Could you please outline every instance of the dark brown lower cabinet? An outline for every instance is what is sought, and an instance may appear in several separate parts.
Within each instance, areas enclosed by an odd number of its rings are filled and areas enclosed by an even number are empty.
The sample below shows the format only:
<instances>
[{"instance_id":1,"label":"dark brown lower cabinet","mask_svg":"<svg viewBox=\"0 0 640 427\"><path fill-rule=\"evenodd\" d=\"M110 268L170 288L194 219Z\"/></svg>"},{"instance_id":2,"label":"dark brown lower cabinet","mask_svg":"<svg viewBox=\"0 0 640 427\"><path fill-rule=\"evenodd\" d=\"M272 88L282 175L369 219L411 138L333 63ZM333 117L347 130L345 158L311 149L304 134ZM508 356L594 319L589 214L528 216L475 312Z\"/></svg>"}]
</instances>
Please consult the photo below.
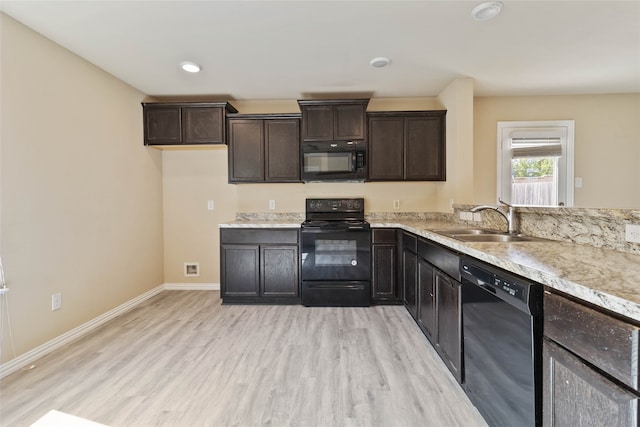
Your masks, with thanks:
<instances>
[{"instance_id":1,"label":"dark brown lower cabinet","mask_svg":"<svg viewBox=\"0 0 640 427\"><path fill-rule=\"evenodd\" d=\"M620 387L585 363L575 355L549 340L545 338L543 346L543 385L543 426L548 427L589 427L604 426L609 427L638 426L638 396Z\"/></svg>"},{"instance_id":2,"label":"dark brown lower cabinet","mask_svg":"<svg viewBox=\"0 0 640 427\"><path fill-rule=\"evenodd\" d=\"M398 284L398 231L395 229L372 229L372 302L375 304L400 304Z\"/></svg>"},{"instance_id":3,"label":"dark brown lower cabinet","mask_svg":"<svg viewBox=\"0 0 640 427\"><path fill-rule=\"evenodd\" d=\"M244 244L240 245L230 244L222 244L221 249L221 294L223 301L227 302L233 298L258 297L260 284L259 271L259 257L260 249L259 245L254 245Z\"/></svg>"},{"instance_id":4,"label":"dark brown lower cabinet","mask_svg":"<svg viewBox=\"0 0 640 427\"><path fill-rule=\"evenodd\" d=\"M640 426L638 405L640 397L639 377L640 373L640 326L637 322L612 316L601 309L547 290L544 296L543 386L543 425L547 427L593 427L597 426L618 427Z\"/></svg>"},{"instance_id":5,"label":"dark brown lower cabinet","mask_svg":"<svg viewBox=\"0 0 640 427\"><path fill-rule=\"evenodd\" d=\"M459 383L462 381L461 362L462 353L461 348L462 339L461 328L461 303L460 292L461 284L439 271L437 271L435 277L437 300L437 341L436 348L440 354L443 360Z\"/></svg>"},{"instance_id":6,"label":"dark brown lower cabinet","mask_svg":"<svg viewBox=\"0 0 640 427\"><path fill-rule=\"evenodd\" d=\"M221 270L220 274L221 286L221 297L224 303L271 303L296 304L300 302L299 295L299 231L286 229L222 229L220 233L221 249Z\"/></svg>"},{"instance_id":7,"label":"dark brown lower cabinet","mask_svg":"<svg viewBox=\"0 0 640 427\"><path fill-rule=\"evenodd\" d=\"M433 345L438 353L458 382L462 382L462 340L461 283L449 275L458 275L459 255L423 238L419 238L417 244L418 255L417 260L418 308L416 320L420 328Z\"/></svg>"},{"instance_id":8,"label":"dark brown lower cabinet","mask_svg":"<svg viewBox=\"0 0 640 427\"><path fill-rule=\"evenodd\" d=\"M431 342L435 345L437 341L437 332L436 327L437 323L436 310L436 293L435 270L433 266L421 258L418 258L418 283L419 295L418 324Z\"/></svg>"},{"instance_id":9,"label":"dark brown lower cabinet","mask_svg":"<svg viewBox=\"0 0 640 427\"><path fill-rule=\"evenodd\" d=\"M417 237L411 233L403 232L402 239L402 244L403 248L402 253L402 300L405 306L414 319L417 319L418 315L417 284Z\"/></svg>"},{"instance_id":10,"label":"dark brown lower cabinet","mask_svg":"<svg viewBox=\"0 0 640 427\"><path fill-rule=\"evenodd\" d=\"M262 296L269 297L285 297L294 298L298 297L298 245L263 245L260 249L260 275Z\"/></svg>"}]
</instances>

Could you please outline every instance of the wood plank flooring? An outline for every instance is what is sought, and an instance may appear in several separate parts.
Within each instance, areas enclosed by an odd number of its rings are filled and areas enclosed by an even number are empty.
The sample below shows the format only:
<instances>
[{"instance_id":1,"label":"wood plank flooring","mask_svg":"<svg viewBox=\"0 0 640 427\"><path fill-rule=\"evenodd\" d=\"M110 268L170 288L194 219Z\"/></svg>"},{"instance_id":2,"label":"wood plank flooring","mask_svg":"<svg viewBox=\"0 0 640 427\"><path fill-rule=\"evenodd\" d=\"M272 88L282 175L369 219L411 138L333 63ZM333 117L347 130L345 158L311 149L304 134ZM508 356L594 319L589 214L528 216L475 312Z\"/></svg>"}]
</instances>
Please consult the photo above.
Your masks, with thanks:
<instances>
[{"instance_id":1,"label":"wood plank flooring","mask_svg":"<svg viewBox=\"0 0 640 427\"><path fill-rule=\"evenodd\" d=\"M15 373L0 381L0 426L28 426L53 409L111 426L337 426L445 426L486 427L485 422L466 397L403 306L380 306L365 308L307 308L300 306L265 306L221 305L218 291L165 291L79 340L38 360L34 369Z\"/></svg>"}]
</instances>

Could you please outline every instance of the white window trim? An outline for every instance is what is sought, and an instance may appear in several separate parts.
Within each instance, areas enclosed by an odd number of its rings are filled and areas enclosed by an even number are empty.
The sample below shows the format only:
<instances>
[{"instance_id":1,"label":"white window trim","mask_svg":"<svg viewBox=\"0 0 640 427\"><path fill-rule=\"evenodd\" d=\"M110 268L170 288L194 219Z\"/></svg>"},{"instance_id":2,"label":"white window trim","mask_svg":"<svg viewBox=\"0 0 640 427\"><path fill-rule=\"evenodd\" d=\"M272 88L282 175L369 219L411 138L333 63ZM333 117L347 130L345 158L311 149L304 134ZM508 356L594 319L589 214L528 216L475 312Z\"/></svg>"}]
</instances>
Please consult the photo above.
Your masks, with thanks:
<instances>
[{"instance_id":1,"label":"white window trim","mask_svg":"<svg viewBox=\"0 0 640 427\"><path fill-rule=\"evenodd\" d=\"M555 121L499 121L497 128L497 178L496 182L497 190L497 201L504 198L502 193L503 189L502 181L503 177L503 155L504 151L502 145L504 140L503 135L506 128L525 128L529 129L542 128L564 127L567 131L567 138L565 147L566 151L566 172L565 193L566 199L564 202L564 207L572 207L574 204L574 154L575 124L575 120L559 120Z\"/></svg>"}]
</instances>

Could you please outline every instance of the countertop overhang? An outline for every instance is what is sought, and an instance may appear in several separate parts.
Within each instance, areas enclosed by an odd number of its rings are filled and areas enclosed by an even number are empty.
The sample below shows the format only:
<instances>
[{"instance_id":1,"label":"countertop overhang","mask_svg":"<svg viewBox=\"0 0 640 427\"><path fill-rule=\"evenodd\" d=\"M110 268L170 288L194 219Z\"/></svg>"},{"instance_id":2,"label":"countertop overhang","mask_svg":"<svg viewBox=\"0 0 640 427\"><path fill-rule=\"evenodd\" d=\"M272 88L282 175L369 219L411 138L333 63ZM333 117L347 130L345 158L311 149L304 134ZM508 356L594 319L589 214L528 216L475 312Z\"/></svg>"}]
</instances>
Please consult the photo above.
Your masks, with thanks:
<instances>
[{"instance_id":1,"label":"countertop overhang","mask_svg":"<svg viewBox=\"0 0 640 427\"><path fill-rule=\"evenodd\" d=\"M640 297L638 290L640 279L640 256L617 251L572 243L549 240L522 242L497 243L463 242L431 231L461 226L450 222L427 220L394 220L385 222L371 221L371 228L398 228L428 239L460 253L465 254L570 295L640 323ZM286 221L234 221L220 225L219 228L300 228L300 222Z\"/></svg>"}]
</instances>

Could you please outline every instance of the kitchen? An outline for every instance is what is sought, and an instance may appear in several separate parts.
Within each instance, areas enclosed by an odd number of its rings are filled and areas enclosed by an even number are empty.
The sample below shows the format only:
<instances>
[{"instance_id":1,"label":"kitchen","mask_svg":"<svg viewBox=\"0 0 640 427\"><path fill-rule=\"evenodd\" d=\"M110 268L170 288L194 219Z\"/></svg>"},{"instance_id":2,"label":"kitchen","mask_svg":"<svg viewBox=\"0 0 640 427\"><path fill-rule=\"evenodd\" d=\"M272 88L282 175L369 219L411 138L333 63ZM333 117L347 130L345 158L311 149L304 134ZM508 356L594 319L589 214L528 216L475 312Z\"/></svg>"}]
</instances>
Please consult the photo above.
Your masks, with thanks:
<instances>
[{"instance_id":1,"label":"kitchen","mask_svg":"<svg viewBox=\"0 0 640 427\"><path fill-rule=\"evenodd\" d=\"M576 120L576 140L584 148L576 152L576 176L584 177L585 187L576 193L576 206L637 209L640 204L638 181L638 89L619 92L558 93L534 96L480 96L470 79L458 79L425 96L371 97L369 111L447 109L447 183L428 183L302 184L228 185L227 180L227 151L223 148L160 151L142 146L141 102L149 100L146 93L132 88L3 15L3 38L3 123L16 123L15 127L2 126L2 256L8 283L12 326L18 355L25 353L164 284L176 289L212 289L219 281L218 224L233 220L237 213L302 213L305 197L332 197L339 187L340 196L365 197L369 212L394 212L392 200L400 200L400 212L449 212L451 203L495 203L495 123L500 120L542 120L568 118ZM242 113L299 113L295 95L283 100L229 100ZM184 262L199 262L199 277L184 277ZM50 311L50 295L62 292L62 309ZM12 359L10 349L3 340L3 363ZM207 211L207 200L214 200L214 211ZM275 209L269 210L269 200L275 200Z\"/></svg>"}]
</instances>

